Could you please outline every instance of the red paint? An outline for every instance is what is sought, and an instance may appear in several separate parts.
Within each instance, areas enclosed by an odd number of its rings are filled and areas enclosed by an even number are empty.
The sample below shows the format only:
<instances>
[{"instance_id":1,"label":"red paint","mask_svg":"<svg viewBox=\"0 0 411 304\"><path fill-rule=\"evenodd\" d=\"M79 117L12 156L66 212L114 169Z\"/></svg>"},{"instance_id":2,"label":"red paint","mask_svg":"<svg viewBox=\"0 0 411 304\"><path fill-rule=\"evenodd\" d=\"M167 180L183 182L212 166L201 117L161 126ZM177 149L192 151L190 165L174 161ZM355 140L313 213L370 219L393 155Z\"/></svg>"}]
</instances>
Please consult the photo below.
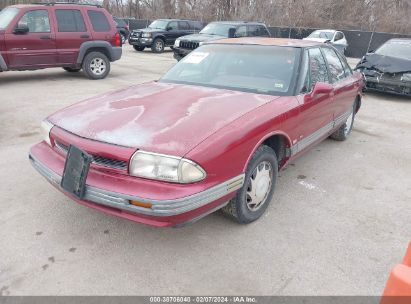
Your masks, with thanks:
<instances>
[{"instance_id":1,"label":"red paint","mask_svg":"<svg viewBox=\"0 0 411 304\"><path fill-rule=\"evenodd\" d=\"M47 118L58 127L53 128L51 133L52 145L56 139L65 144L75 144L89 153L127 161L137 149L183 157L194 161L204 168L208 177L203 181L187 185L176 184L150 180L130 176L126 173L93 165L90 170L87 180L88 185L107 190L153 200L167 200L185 197L203 191L228 180L245 172L249 159L257 148L270 136L279 135L283 137L287 147L291 147L297 142L316 131L350 109L356 97L361 95L362 79L361 74L355 73L342 83L332 85L318 84L316 89L310 94L296 96L275 96L176 84L158 83L148 83L87 100L62 110ZM181 215L164 218L132 214L83 201L81 203L108 213L116 215L142 223L158 226L170 226L182 223L198 216L220 205L236 194L232 193L226 197L201 208ZM42 142L32 148L31 153L41 162L57 174L62 175L65 161L64 154ZM284 157L280 167L305 152L308 147L291 158ZM296 41L282 40L273 43L298 45ZM313 42L301 41L301 47L312 46ZM323 135L314 144L329 136L335 129ZM258 39L266 44L275 39ZM251 42L257 41L254 37Z\"/></svg>"},{"instance_id":2,"label":"red paint","mask_svg":"<svg viewBox=\"0 0 411 304\"><path fill-rule=\"evenodd\" d=\"M52 67L76 66L80 48L83 43L92 40L107 41L113 46L121 46L121 41L118 45L116 25L111 15L104 9L93 6L77 5L67 5L60 4L51 6L41 5L19 5L11 6L19 9L18 13L5 30L0 30L0 54L3 58L9 70L22 70L27 69L31 70ZM49 18L50 28L50 32L18 34L13 32L22 17L28 12L39 10L47 11ZM86 26L86 31L82 32L59 32L55 12L57 9L61 10L68 9L77 10L81 12ZM86 13L91 10L103 12L111 26L110 31L100 32L95 32Z\"/></svg>"}]
</instances>

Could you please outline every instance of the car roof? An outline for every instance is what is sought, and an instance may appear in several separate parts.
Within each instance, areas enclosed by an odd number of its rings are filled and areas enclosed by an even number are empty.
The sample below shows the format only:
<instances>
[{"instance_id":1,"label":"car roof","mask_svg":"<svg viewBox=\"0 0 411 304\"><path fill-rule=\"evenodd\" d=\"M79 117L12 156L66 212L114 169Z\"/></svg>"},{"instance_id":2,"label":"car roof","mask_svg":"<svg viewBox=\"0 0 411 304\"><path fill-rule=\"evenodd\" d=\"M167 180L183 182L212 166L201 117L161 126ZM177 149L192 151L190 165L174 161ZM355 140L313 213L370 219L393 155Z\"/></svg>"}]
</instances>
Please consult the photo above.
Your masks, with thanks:
<instances>
[{"instance_id":1,"label":"car roof","mask_svg":"<svg viewBox=\"0 0 411 304\"><path fill-rule=\"evenodd\" d=\"M24 8L43 8L46 6L54 7L55 6L59 8L72 8L85 7L102 8L102 6L98 5L89 4L73 3L43 3L45 4L39 3L41 4L18 4L10 6L8 7L13 7L21 9Z\"/></svg>"},{"instance_id":2,"label":"car roof","mask_svg":"<svg viewBox=\"0 0 411 304\"><path fill-rule=\"evenodd\" d=\"M324 46L324 44L319 42L307 40L293 39L284 38L250 37L245 37L241 38L232 38L216 40L206 44L225 44L248 45L253 45L274 46L282 46L301 47Z\"/></svg>"},{"instance_id":3,"label":"car roof","mask_svg":"<svg viewBox=\"0 0 411 304\"><path fill-rule=\"evenodd\" d=\"M251 21L253 22L243 21L216 21L212 22L209 22L215 24L215 23L222 24L236 25L247 24L251 24L264 25L265 27L265 24L261 22L255 22Z\"/></svg>"},{"instance_id":4,"label":"car roof","mask_svg":"<svg viewBox=\"0 0 411 304\"><path fill-rule=\"evenodd\" d=\"M158 20L163 21L181 21L196 22L200 22L198 21L191 20L185 19L171 19L164 18L160 19L153 20L155 21Z\"/></svg>"},{"instance_id":5,"label":"car roof","mask_svg":"<svg viewBox=\"0 0 411 304\"><path fill-rule=\"evenodd\" d=\"M315 32L337 32L337 30L329 29L319 29L317 30L313 31Z\"/></svg>"}]
</instances>

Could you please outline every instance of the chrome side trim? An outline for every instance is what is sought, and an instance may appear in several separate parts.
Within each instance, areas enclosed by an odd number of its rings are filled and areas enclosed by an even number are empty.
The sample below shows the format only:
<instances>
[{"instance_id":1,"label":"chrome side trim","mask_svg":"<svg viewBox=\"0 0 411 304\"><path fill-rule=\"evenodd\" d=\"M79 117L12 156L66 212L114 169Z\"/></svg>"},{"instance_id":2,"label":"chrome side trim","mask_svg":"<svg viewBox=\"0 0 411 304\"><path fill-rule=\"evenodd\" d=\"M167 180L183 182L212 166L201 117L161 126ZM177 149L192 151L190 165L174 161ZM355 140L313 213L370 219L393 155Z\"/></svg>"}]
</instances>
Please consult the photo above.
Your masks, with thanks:
<instances>
[{"instance_id":1,"label":"chrome side trim","mask_svg":"<svg viewBox=\"0 0 411 304\"><path fill-rule=\"evenodd\" d=\"M351 110L347 112L346 112L318 130L308 136L300 141L296 144L291 147L291 155L294 155L300 152L324 136L336 127L343 124L348 118L350 115L352 111Z\"/></svg>"},{"instance_id":2,"label":"chrome side trim","mask_svg":"<svg viewBox=\"0 0 411 304\"><path fill-rule=\"evenodd\" d=\"M84 200L119 209L142 214L156 216L169 216L181 214L201 207L219 199L241 188L244 184L245 174L241 174L223 183L217 185L204 191L185 197L169 200L151 200L144 198L113 192L90 186L86 186L86 191ZM28 156L34 168L50 182L60 189L61 176L49 169L39 161L32 155ZM151 208L146 208L135 206L129 203L130 200L153 204Z\"/></svg>"}]
</instances>

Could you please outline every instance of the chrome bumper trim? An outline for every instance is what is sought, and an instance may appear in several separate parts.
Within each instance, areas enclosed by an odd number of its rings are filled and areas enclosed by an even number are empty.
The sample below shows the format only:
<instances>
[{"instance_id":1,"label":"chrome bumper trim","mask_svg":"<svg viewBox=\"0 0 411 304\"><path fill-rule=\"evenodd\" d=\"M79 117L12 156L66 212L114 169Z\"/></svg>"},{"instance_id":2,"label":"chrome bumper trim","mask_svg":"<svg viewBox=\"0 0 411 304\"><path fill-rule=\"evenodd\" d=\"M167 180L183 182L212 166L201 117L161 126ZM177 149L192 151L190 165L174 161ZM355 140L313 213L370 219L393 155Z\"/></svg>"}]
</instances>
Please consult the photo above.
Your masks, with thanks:
<instances>
[{"instance_id":1,"label":"chrome bumper trim","mask_svg":"<svg viewBox=\"0 0 411 304\"><path fill-rule=\"evenodd\" d=\"M84 200L119 209L142 214L154 216L171 216L181 214L201 207L219 199L241 188L244 184L245 174L242 174L225 182L217 185L204 191L186 197L169 200L152 200L109 191L87 185ZM51 183L61 189L60 185L61 181L61 176L48 168L34 157L30 153L29 158L33 167ZM132 205L128 202L131 200L152 204L151 208L144 208Z\"/></svg>"}]
</instances>

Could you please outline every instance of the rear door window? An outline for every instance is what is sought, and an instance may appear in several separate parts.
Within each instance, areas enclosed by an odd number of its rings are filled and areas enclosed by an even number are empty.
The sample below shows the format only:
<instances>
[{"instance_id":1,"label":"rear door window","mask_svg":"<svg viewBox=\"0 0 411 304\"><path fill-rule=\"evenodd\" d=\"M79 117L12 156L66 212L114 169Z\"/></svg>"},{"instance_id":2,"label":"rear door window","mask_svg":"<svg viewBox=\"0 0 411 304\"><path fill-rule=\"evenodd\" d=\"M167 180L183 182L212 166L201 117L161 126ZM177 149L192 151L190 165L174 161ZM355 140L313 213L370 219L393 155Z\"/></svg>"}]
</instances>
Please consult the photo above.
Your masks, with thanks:
<instances>
[{"instance_id":1,"label":"rear door window","mask_svg":"<svg viewBox=\"0 0 411 304\"><path fill-rule=\"evenodd\" d=\"M47 10L32 10L34 11L29 11L25 13L18 23L20 26L20 24L24 24L28 26L30 34L31 33L40 33L51 32L50 24L49 19L49 15Z\"/></svg>"},{"instance_id":2,"label":"rear door window","mask_svg":"<svg viewBox=\"0 0 411 304\"><path fill-rule=\"evenodd\" d=\"M331 79L332 83L337 82L345 78L346 77L344 68L339 58L339 57L333 49L326 47L322 48L328 63Z\"/></svg>"},{"instance_id":3,"label":"rear door window","mask_svg":"<svg viewBox=\"0 0 411 304\"><path fill-rule=\"evenodd\" d=\"M247 35L247 26L243 25L245 26L241 26L237 27L235 35L237 36L235 37L246 37Z\"/></svg>"},{"instance_id":4,"label":"rear door window","mask_svg":"<svg viewBox=\"0 0 411 304\"><path fill-rule=\"evenodd\" d=\"M58 28L58 32L85 32L87 31L83 17L80 11L79 10L63 9L59 9L57 10L56 11L56 16Z\"/></svg>"},{"instance_id":5,"label":"rear door window","mask_svg":"<svg viewBox=\"0 0 411 304\"><path fill-rule=\"evenodd\" d=\"M188 22L184 21L180 21L179 23L178 21L179 29L182 30L190 30L190 27Z\"/></svg>"},{"instance_id":6,"label":"rear door window","mask_svg":"<svg viewBox=\"0 0 411 304\"><path fill-rule=\"evenodd\" d=\"M104 13L97 11L92 10L88 10L88 15L92 24L93 30L96 32L105 32L110 31L111 28L109 23Z\"/></svg>"},{"instance_id":7,"label":"rear door window","mask_svg":"<svg viewBox=\"0 0 411 304\"><path fill-rule=\"evenodd\" d=\"M249 25L248 28L248 36L259 36L268 37L269 35L269 34L265 27L260 25Z\"/></svg>"}]
</instances>

